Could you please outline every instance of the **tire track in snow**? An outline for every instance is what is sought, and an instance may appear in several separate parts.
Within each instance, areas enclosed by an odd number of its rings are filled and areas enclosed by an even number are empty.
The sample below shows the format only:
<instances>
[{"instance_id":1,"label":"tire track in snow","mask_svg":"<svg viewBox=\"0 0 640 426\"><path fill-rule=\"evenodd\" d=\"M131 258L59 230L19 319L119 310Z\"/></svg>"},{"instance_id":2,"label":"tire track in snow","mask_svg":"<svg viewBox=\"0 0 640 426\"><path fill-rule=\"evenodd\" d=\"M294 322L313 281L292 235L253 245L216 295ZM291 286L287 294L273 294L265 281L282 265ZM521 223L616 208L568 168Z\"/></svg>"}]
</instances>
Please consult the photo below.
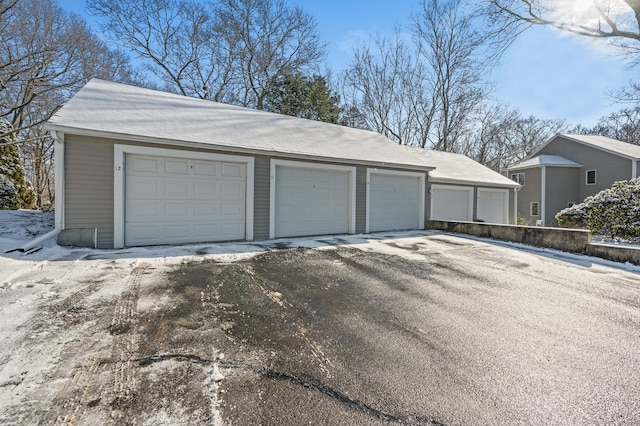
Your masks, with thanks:
<instances>
[{"instance_id":1,"label":"tire track in snow","mask_svg":"<svg viewBox=\"0 0 640 426\"><path fill-rule=\"evenodd\" d=\"M140 339L140 334L138 330L138 317L137 306L141 279L143 274L150 265L147 263L143 263L133 269L127 288L122 292L114 310L114 314L109 329L113 337L111 358L113 369L109 398L110 404L114 409L111 414L114 420L125 420L126 408L134 403L138 393L139 380L136 375L136 368L138 364L136 360Z\"/></svg>"}]
</instances>

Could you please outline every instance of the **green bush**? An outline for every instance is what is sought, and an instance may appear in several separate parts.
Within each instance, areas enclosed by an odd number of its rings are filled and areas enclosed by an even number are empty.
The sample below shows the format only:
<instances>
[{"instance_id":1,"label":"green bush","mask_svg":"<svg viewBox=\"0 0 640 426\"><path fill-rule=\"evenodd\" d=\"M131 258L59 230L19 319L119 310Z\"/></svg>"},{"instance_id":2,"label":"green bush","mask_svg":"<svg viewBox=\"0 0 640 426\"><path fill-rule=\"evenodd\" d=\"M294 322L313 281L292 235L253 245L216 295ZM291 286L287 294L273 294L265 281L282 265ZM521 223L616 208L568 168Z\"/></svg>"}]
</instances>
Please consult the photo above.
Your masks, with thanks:
<instances>
[{"instance_id":1,"label":"green bush","mask_svg":"<svg viewBox=\"0 0 640 426\"><path fill-rule=\"evenodd\" d=\"M640 177L627 181L615 182L611 188L604 190L593 196L587 198L581 203L565 209L555 215L560 227L587 228L596 234L623 239L640 239Z\"/></svg>"}]
</instances>

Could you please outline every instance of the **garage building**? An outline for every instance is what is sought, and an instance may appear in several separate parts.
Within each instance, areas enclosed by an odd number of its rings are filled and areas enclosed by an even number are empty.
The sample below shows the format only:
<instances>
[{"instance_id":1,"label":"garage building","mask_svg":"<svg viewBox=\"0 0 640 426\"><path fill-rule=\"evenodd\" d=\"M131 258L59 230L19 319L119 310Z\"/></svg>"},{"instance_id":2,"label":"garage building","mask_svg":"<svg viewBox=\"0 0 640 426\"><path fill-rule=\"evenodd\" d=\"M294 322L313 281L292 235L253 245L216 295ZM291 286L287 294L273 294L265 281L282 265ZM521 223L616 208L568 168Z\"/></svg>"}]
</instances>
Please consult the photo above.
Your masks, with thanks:
<instances>
[{"instance_id":1,"label":"garage building","mask_svg":"<svg viewBox=\"0 0 640 426\"><path fill-rule=\"evenodd\" d=\"M489 223L504 224L517 223L516 201L519 184L463 155L438 151L422 151L425 161L436 166L435 170L429 173L428 182L430 187L429 208L429 218L433 220L454 221L477 221Z\"/></svg>"},{"instance_id":2,"label":"garage building","mask_svg":"<svg viewBox=\"0 0 640 426\"><path fill-rule=\"evenodd\" d=\"M56 225L60 244L106 248L132 246L263 239L326 234L346 234L405 229L423 229L426 217L428 172L434 169L412 149L399 146L377 133L191 98L99 80L92 80L53 116L46 126L56 141Z\"/></svg>"}]
</instances>

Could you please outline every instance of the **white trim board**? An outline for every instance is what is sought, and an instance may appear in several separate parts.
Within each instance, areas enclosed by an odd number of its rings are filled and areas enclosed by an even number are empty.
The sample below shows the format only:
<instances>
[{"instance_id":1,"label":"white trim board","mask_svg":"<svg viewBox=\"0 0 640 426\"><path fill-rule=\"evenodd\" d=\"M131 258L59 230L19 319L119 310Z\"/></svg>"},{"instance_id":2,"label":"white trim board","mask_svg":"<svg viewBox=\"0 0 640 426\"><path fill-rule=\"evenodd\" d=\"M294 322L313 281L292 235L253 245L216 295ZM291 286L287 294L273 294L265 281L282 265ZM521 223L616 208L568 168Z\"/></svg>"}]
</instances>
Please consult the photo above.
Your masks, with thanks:
<instances>
[{"instance_id":1,"label":"white trim board","mask_svg":"<svg viewBox=\"0 0 640 426\"><path fill-rule=\"evenodd\" d=\"M270 198L269 221L269 239L275 238L276 206L276 175L277 167L284 167L332 171L349 172L349 219L348 234L354 234L356 226L356 172L357 168L354 166L345 166L329 164L303 162L286 160L270 159Z\"/></svg>"},{"instance_id":2,"label":"white trim board","mask_svg":"<svg viewBox=\"0 0 640 426\"><path fill-rule=\"evenodd\" d=\"M219 161L242 163L246 165L246 214L245 235L246 240L253 240L254 214L254 157L219 154L191 151L119 144L114 144L114 248L123 248L125 239L125 165L124 161L127 154L132 154L200 160Z\"/></svg>"}]
</instances>

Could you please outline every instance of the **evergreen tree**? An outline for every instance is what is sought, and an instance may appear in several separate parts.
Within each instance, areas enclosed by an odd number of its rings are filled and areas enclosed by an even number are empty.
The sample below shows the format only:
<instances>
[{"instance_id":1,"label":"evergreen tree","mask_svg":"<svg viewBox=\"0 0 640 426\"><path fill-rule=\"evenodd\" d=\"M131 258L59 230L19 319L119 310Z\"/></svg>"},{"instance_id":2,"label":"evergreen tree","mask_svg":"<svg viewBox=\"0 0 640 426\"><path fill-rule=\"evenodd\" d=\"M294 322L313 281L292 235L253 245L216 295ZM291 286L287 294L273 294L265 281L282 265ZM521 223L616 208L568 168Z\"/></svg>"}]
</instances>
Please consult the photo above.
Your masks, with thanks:
<instances>
[{"instance_id":1,"label":"evergreen tree","mask_svg":"<svg viewBox=\"0 0 640 426\"><path fill-rule=\"evenodd\" d=\"M13 185L17 193L16 208L31 208L34 201L34 193L28 181L26 181L24 169L20 155L20 151L16 141L16 137L11 124L5 121L0 121L0 174L7 178Z\"/></svg>"},{"instance_id":2,"label":"evergreen tree","mask_svg":"<svg viewBox=\"0 0 640 426\"><path fill-rule=\"evenodd\" d=\"M337 124L340 112L338 96L332 93L325 78L317 75L311 77L299 74L280 76L274 81L264 100L264 110L304 118Z\"/></svg>"},{"instance_id":3,"label":"evergreen tree","mask_svg":"<svg viewBox=\"0 0 640 426\"><path fill-rule=\"evenodd\" d=\"M0 210L7 210L16 209L18 204L17 196L17 192L12 182L7 178L4 175L0 174Z\"/></svg>"}]
</instances>

